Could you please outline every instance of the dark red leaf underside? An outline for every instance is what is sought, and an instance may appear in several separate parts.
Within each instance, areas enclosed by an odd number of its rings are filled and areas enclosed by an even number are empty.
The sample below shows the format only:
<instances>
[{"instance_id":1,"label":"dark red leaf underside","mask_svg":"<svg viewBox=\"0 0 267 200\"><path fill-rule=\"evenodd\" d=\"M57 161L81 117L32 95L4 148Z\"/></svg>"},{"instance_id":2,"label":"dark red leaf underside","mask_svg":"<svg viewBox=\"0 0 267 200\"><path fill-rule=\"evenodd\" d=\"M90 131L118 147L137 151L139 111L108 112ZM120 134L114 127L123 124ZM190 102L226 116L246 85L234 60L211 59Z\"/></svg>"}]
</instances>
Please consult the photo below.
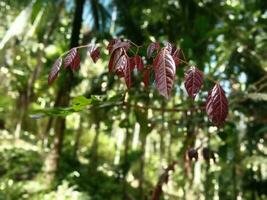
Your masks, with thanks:
<instances>
[{"instance_id":1,"label":"dark red leaf underside","mask_svg":"<svg viewBox=\"0 0 267 200\"><path fill-rule=\"evenodd\" d=\"M180 49L176 48L173 48L172 51L172 56L175 62L175 65L178 66L180 62Z\"/></svg>"},{"instance_id":2,"label":"dark red leaf underside","mask_svg":"<svg viewBox=\"0 0 267 200\"><path fill-rule=\"evenodd\" d=\"M122 55L124 55L124 52L122 48L118 48L120 49L115 50L111 56L109 62L109 71L110 73L113 72L117 71L116 73L118 73L118 66L118 64L117 64ZM120 73L117 75L123 76L123 74L123 70L124 69L120 70L119 71L121 71L122 73Z\"/></svg>"},{"instance_id":3,"label":"dark red leaf underside","mask_svg":"<svg viewBox=\"0 0 267 200\"><path fill-rule=\"evenodd\" d=\"M149 68L145 68L143 72L143 82L146 88L147 87L149 86L150 78L150 69Z\"/></svg>"},{"instance_id":4,"label":"dark red leaf underside","mask_svg":"<svg viewBox=\"0 0 267 200\"><path fill-rule=\"evenodd\" d=\"M162 48L161 50L156 57L153 62L153 64L155 75L156 86L160 94L164 96L165 98L169 98L171 94L171 91L173 86L175 74L176 70L175 63L170 53L167 49L168 48Z\"/></svg>"},{"instance_id":5,"label":"dark red leaf underside","mask_svg":"<svg viewBox=\"0 0 267 200\"><path fill-rule=\"evenodd\" d=\"M138 71L142 71L144 67L144 64L141 56L137 55L135 55L134 59L135 57L135 63L137 67Z\"/></svg>"},{"instance_id":6,"label":"dark red leaf underside","mask_svg":"<svg viewBox=\"0 0 267 200\"><path fill-rule=\"evenodd\" d=\"M129 62L126 55L124 53L117 61L114 65L114 71L117 75L121 77L125 77L125 70L128 70L125 68L129 67L130 68Z\"/></svg>"},{"instance_id":7,"label":"dark red leaf underside","mask_svg":"<svg viewBox=\"0 0 267 200\"><path fill-rule=\"evenodd\" d=\"M133 69L131 67L129 61L125 55L122 55L126 57L126 64L124 66L124 76L125 82L128 88L130 88L132 83L131 82L131 73Z\"/></svg>"},{"instance_id":8,"label":"dark red leaf underside","mask_svg":"<svg viewBox=\"0 0 267 200\"><path fill-rule=\"evenodd\" d=\"M99 47L93 46L89 48L88 51L90 55L90 56L95 64L97 61L100 57L100 52Z\"/></svg>"},{"instance_id":9,"label":"dark red leaf underside","mask_svg":"<svg viewBox=\"0 0 267 200\"><path fill-rule=\"evenodd\" d=\"M191 98L195 99L195 97L198 93L200 91L201 87L203 84L203 76L201 71L196 68L196 67L193 66L186 72L185 77L185 82L184 84L188 94Z\"/></svg>"},{"instance_id":10,"label":"dark red leaf underside","mask_svg":"<svg viewBox=\"0 0 267 200\"><path fill-rule=\"evenodd\" d=\"M135 57L129 57L128 61L129 60L130 69L131 67L132 71L135 67L136 66L135 61Z\"/></svg>"},{"instance_id":11,"label":"dark red leaf underside","mask_svg":"<svg viewBox=\"0 0 267 200\"><path fill-rule=\"evenodd\" d=\"M142 71L144 67L144 64L142 59L141 56L137 55L134 55L136 56L130 58L129 60L131 68L132 69L134 69L135 65L137 67L138 71Z\"/></svg>"},{"instance_id":12,"label":"dark red leaf underside","mask_svg":"<svg viewBox=\"0 0 267 200\"><path fill-rule=\"evenodd\" d=\"M166 41L162 42L164 43L164 45L169 52L171 53L173 48L172 44L170 42Z\"/></svg>"},{"instance_id":13,"label":"dark red leaf underside","mask_svg":"<svg viewBox=\"0 0 267 200\"><path fill-rule=\"evenodd\" d=\"M124 42L118 41L112 46L110 53L111 51L111 54L116 50L119 48L123 48L126 52L130 47L130 42L126 41L125 42L123 41Z\"/></svg>"},{"instance_id":14,"label":"dark red leaf underside","mask_svg":"<svg viewBox=\"0 0 267 200\"><path fill-rule=\"evenodd\" d=\"M60 56L54 63L49 74L48 81L49 86L51 84L52 84L55 79L56 79L61 67L62 63L62 59Z\"/></svg>"},{"instance_id":15,"label":"dark red leaf underside","mask_svg":"<svg viewBox=\"0 0 267 200\"><path fill-rule=\"evenodd\" d=\"M77 71L79 69L80 61L80 55L77 53L73 60L71 64L71 68L73 71Z\"/></svg>"},{"instance_id":16,"label":"dark red leaf underside","mask_svg":"<svg viewBox=\"0 0 267 200\"><path fill-rule=\"evenodd\" d=\"M111 54L111 50L112 50L114 44L120 41L120 39L114 39L110 40L108 45L107 48L109 52L109 54Z\"/></svg>"},{"instance_id":17,"label":"dark red leaf underside","mask_svg":"<svg viewBox=\"0 0 267 200\"><path fill-rule=\"evenodd\" d=\"M223 124L228 114L228 101L225 95L225 93L221 86L217 83L209 93L208 96L206 106L206 111L210 120L217 126L219 126Z\"/></svg>"},{"instance_id":18,"label":"dark red leaf underside","mask_svg":"<svg viewBox=\"0 0 267 200\"><path fill-rule=\"evenodd\" d=\"M147 58L151 58L152 55L155 50L159 50L160 46L161 45L157 42L154 42L150 44L147 49Z\"/></svg>"},{"instance_id":19,"label":"dark red leaf underside","mask_svg":"<svg viewBox=\"0 0 267 200\"><path fill-rule=\"evenodd\" d=\"M64 67L65 69L69 66L71 65L77 54L77 49L76 48L72 48L65 58L64 61Z\"/></svg>"}]
</instances>

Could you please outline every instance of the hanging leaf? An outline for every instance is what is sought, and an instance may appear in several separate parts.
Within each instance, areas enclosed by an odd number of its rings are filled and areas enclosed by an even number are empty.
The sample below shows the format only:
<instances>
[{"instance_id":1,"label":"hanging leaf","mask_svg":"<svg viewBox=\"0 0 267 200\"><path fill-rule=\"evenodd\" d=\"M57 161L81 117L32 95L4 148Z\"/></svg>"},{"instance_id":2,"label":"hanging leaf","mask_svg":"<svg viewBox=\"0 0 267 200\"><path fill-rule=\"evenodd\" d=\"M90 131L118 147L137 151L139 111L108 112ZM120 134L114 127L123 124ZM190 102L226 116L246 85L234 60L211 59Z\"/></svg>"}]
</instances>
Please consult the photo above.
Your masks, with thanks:
<instances>
[{"instance_id":1,"label":"hanging leaf","mask_svg":"<svg viewBox=\"0 0 267 200\"><path fill-rule=\"evenodd\" d=\"M163 43L167 50L171 53L172 53L173 46L170 42L166 41L163 42Z\"/></svg>"},{"instance_id":2,"label":"hanging leaf","mask_svg":"<svg viewBox=\"0 0 267 200\"><path fill-rule=\"evenodd\" d=\"M155 50L159 50L160 46L161 45L157 42L154 42L150 44L147 49L147 58L151 58L152 55Z\"/></svg>"},{"instance_id":3,"label":"hanging leaf","mask_svg":"<svg viewBox=\"0 0 267 200\"><path fill-rule=\"evenodd\" d=\"M175 74L176 70L174 61L170 53L167 49L168 48L162 48L162 49L158 54L154 60L153 63L155 75L156 86L160 94L164 96L165 98L169 98L171 94L171 91L173 86Z\"/></svg>"},{"instance_id":4,"label":"hanging leaf","mask_svg":"<svg viewBox=\"0 0 267 200\"><path fill-rule=\"evenodd\" d=\"M171 54L175 62L175 65L178 66L180 62L180 49L179 49L175 47L176 48L172 48L172 53Z\"/></svg>"},{"instance_id":5,"label":"hanging leaf","mask_svg":"<svg viewBox=\"0 0 267 200\"><path fill-rule=\"evenodd\" d=\"M129 64L132 70L135 68L136 64L135 57L129 57Z\"/></svg>"},{"instance_id":6,"label":"hanging leaf","mask_svg":"<svg viewBox=\"0 0 267 200\"><path fill-rule=\"evenodd\" d=\"M125 77L125 74L128 74L125 72L129 69L127 69L128 66L130 70L130 65L126 55L124 54L120 57L119 57L118 61L115 63L114 68L114 72L120 77Z\"/></svg>"},{"instance_id":7,"label":"hanging leaf","mask_svg":"<svg viewBox=\"0 0 267 200\"><path fill-rule=\"evenodd\" d=\"M126 53L126 50L121 47L121 48L116 49L112 54L109 63L109 70L110 72L114 72L120 77L124 77L127 87L130 88L131 84L131 73L134 68L135 64L135 62L133 58L129 58Z\"/></svg>"},{"instance_id":8,"label":"hanging leaf","mask_svg":"<svg viewBox=\"0 0 267 200\"><path fill-rule=\"evenodd\" d=\"M211 121L217 126L219 126L223 124L224 123L228 113L228 102L224 91L221 86L217 83L209 93L208 96L206 106L206 111Z\"/></svg>"},{"instance_id":9,"label":"hanging leaf","mask_svg":"<svg viewBox=\"0 0 267 200\"><path fill-rule=\"evenodd\" d=\"M146 88L147 87L149 86L150 78L150 71L149 67L147 68L145 68L143 74L143 82Z\"/></svg>"},{"instance_id":10,"label":"hanging leaf","mask_svg":"<svg viewBox=\"0 0 267 200\"><path fill-rule=\"evenodd\" d=\"M107 48L109 52L110 55L112 50L112 49L114 45L115 44L121 41L120 39L114 39L110 40L108 45Z\"/></svg>"},{"instance_id":11,"label":"hanging leaf","mask_svg":"<svg viewBox=\"0 0 267 200\"><path fill-rule=\"evenodd\" d=\"M199 70L194 66L193 66L186 72L185 77L185 82L184 84L187 91L188 95L194 99L195 99L195 97L200 90L203 83L203 76L201 71Z\"/></svg>"},{"instance_id":12,"label":"hanging leaf","mask_svg":"<svg viewBox=\"0 0 267 200\"><path fill-rule=\"evenodd\" d=\"M124 42L118 41L112 46L111 50L111 54L116 50L119 48L123 48L126 52L130 47L130 42L128 41L124 41L126 42L122 41Z\"/></svg>"},{"instance_id":13,"label":"hanging leaf","mask_svg":"<svg viewBox=\"0 0 267 200\"><path fill-rule=\"evenodd\" d=\"M65 69L69 66L71 65L77 54L77 49L76 48L72 48L65 58L64 61L64 67Z\"/></svg>"},{"instance_id":14,"label":"hanging leaf","mask_svg":"<svg viewBox=\"0 0 267 200\"><path fill-rule=\"evenodd\" d=\"M60 70L62 63L62 59L60 56L54 63L51 70L49 74L48 81L48 83L49 85L53 83L53 82L56 78Z\"/></svg>"},{"instance_id":15,"label":"hanging leaf","mask_svg":"<svg viewBox=\"0 0 267 200\"><path fill-rule=\"evenodd\" d=\"M131 68L134 69L135 65L137 67L138 71L142 71L144 66L143 60L142 60L141 56L137 55L136 55L133 57L129 58Z\"/></svg>"},{"instance_id":16,"label":"hanging leaf","mask_svg":"<svg viewBox=\"0 0 267 200\"><path fill-rule=\"evenodd\" d=\"M89 52L91 59L92 57L92 59L95 64L100 57L100 52L99 47L94 46L90 46L88 49L88 54Z\"/></svg>"},{"instance_id":17,"label":"hanging leaf","mask_svg":"<svg viewBox=\"0 0 267 200\"><path fill-rule=\"evenodd\" d=\"M117 64L122 55L124 55L124 52L122 48L118 48L120 49L115 50L111 56L109 62L108 67L109 65L109 70L110 74L111 72L115 72L117 70L118 70L118 64ZM117 66L116 69L116 70L115 70L115 66ZM123 69L122 71L122 76L123 74Z\"/></svg>"},{"instance_id":18,"label":"hanging leaf","mask_svg":"<svg viewBox=\"0 0 267 200\"><path fill-rule=\"evenodd\" d=\"M122 56L123 60L122 66L124 70L123 69L124 73L124 76L125 82L128 88L132 87L131 86L131 73L133 69L131 67L129 62L129 58L128 60L126 55L124 55ZM126 59L126 65L125 62L125 57Z\"/></svg>"},{"instance_id":19,"label":"hanging leaf","mask_svg":"<svg viewBox=\"0 0 267 200\"><path fill-rule=\"evenodd\" d=\"M137 55L135 55L134 59L135 57L135 63L137 67L138 70L141 71L143 70L144 66L143 60L141 56Z\"/></svg>"},{"instance_id":20,"label":"hanging leaf","mask_svg":"<svg viewBox=\"0 0 267 200\"><path fill-rule=\"evenodd\" d=\"M77 71L79 67L80 63L80 55L77 53L73 60L71 64L71 68L73 71Z\"/></svg>"}]
</instances>

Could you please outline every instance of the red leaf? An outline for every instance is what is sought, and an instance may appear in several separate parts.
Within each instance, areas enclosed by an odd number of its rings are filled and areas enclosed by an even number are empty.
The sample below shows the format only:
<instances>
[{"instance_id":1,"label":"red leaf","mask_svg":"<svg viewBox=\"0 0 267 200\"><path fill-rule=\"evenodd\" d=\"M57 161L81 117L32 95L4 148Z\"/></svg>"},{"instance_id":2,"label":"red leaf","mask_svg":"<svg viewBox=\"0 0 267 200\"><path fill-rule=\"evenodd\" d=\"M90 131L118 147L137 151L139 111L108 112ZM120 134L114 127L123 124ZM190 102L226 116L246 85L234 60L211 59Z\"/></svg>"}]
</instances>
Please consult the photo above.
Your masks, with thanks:
<instances>
[{"instance_id":1,"label":"red leaf","mask_svg":"<svg viewBox=\"0 0 267 200\"><path fill-rule=\"evenodd\" d=\"M51 70L49 74L48 81L49 86L51 84L52 84L55 79L56 79L61 67L62 63L62 59L60 56L54 63Z\"/></svg>"},{"instance_id":2,"label":"red leaf","mask_svg":"<svg viewBox=\"0 0 267 200\"><path fill-rule=\"evenodd\" d=\"M125 55L121 56L123 57L125 56L126 58L126 64L124 66L124 76L125 82L128 88L132 87L131 86L131 75L132 69L129 62L129 59L127 59L126 55Z\"/></svg>"},{"instance_id":3,"label":"red leaf","mask_svg":"<svg viewBox=\"0 0 267 200\"><path fill-rule=\"evenodd\" d=\"M64 60L64 66L65 70L70 64L71 66L71 64L75 58L77 54L77 49L76 48L72 48L67 55Z\"/></svg>"},{"instance_id":4,"label":"red leaf","mask_svg":"<svg viewBox=\"0 0 267 200\"><path fill-rule=\"evenodd\" d=\"M150 58L155 50L158 50L160 48L160 44L158 42L154 42L150 44L147 49L147 58Z\"/></svg>"},{"instance_id":5,"label":"red leaf","mask_svg":"<svg viewBox=\"0 0 267 200\"><path fill-rule=\"evenodd\" d=\"M99 47L94 46L90 46L88 50L89 53L91 58L92 58L92 59L95 64L100 57L100 52Z\"/></svg>"},{"instance_id":6,"label":"red leaf","mask_svg":"<svg viewBox=\"0 0 267 200\"><path fill-rule=\"evenodd\" d=\"M149 68L145 68L143 74L143 82L146 88L147 87L149 86L150 78L150 69Z\"/></svg>"},{"instance_id":7,"label":"red leaf","mask_svg":"<svg viewBox=\"0 0 267 200\"><path fill-rule=\"evenodd\" d=\"M127 68L131 69L130 68L129 60L128 60L126 55L124 53L121 57L119 57L118 61L115 63L114 67L114 71L117 75L121 77L125 77L125 71L129 70L125 68L129 67Z\"/></svg>"},{"instance_id":8,"label":"red leaf","mask_svg":"<svg viewBox=\"0 0 267 200\"><path fill-rule=\"evenodd\" d=\"M134 55L136 56L132 57L129 59L131 68L134 69L135 66L137 66L138 71L142 71L144 66L143 60L142 60L141 56L137 55Z\"/></svg>"},{"instance_id":9,"label":"red leaf","mask_svg":"<svg viewBox=\"0 0 267 200\"><path fill-rule=\"evenodd\" d=\"M171 43L167 41L164 41L163 43L167 50L171 53L172 53L172 51L173 47Z\"/></svg>"},{"instance_id":10,"label":"red leaf","mask_svg":"<svg viewBox=\"0 0 267 200\"><path fill-rule=\"evenodd\" d=\"M112 53L109 63L109 70L110 72L114 72L120 77L124 77L127 87L130 88L131 84L131 73L133 69L134 65L134 61L131 57L130 59L125 52L125 48L124 50L122 47L117 49Z\"/></svg>"},{"instance_id":11,"label":"red leaf","mask_svg":"<svg viewBox=\"0 0 267 200\"><path fill-rule=\"evenodd\" d=\"M175 62L175 65L178 66L180 62L180 49L176 48L173 48L172 51L172 56Z\"/></svg>"},{"instance_id":12,"label":"red leaf","mask_svg":"<svg viewBox=\"0 0 267 200\"><path fill-rule=\"evenodd\" d=\"M208 96L206 106L206 111L211 121L217 126L219 126L223 124L228 114L228 101L225 95L225 93L221 86L217 83L209 93Z\"/></svg>"},{"instance_id":13,"label":"red leaf","mask_svg":"<svg viewBox=\"0 0 267 200\"><path fill-rule=\"evenodd\" d=\"M186 72L185 77L185 82L184 84L187 91L188 95L194 99L195 99L195 97L200 90L201 87L203 83L203 75L201 71L196 68L196 67L193 66Z\"/></svg>"},{"instance_id":14,"label":"red leaf","mask_svg":"<svg viewBox=\"0 0 267 200\"><path fill-rule=\"evenodd\" d=\"M142 60L141 56L137 55L135 55L134 59L135 57L135 63L137 67L138 70L141 71L143 70L144 66L143 60Z\"/></svg>"},{"instance_id":15,"label":"red leaf","mask_svg":"<svg viewBox=\"0 0 267 200\"><path fill-rule=\"evenodd\" d=\"M108 67L109 65L109 71L110 73L115 71L114 70L116 64L120 58L124 53L123 49L122 48L118 48L120 49L115 50L111 56L109 62Z\"/></svg>"},{"instance_id":16,"label":"red leaf","mask_svg":"<svg viewBox=\"0 0 267 200\"><path fill-rule=\"evenodd\" d=\"M120 39L113 39L111 40L110 40L108 45L107 48L109 52L110 55L111 53L111 51L114 44L120 41Z\"/></svg>"},{"instance_id":17,"label":"red leaf","mask_svg":"<svg viewBox=\"0 0 267 200\"><path fill-rule=\"evenodd\" d=\"M171 91L173 86L176 69L175 67L175 63L170 53L167 49L168 48L162 48L161 50L156 57L153 62L154 69L155 75L156 86L160 94L164 96L165 98L169 98L171 94Z\"/></svg>"},{"instance_id":18,"label":"red leaf","mask_svg":"<svg viewBox=\"0 0 267 200\"><path fill-rule=\"evenodd\" d=\"M129 60L129 64L131 69L133 70L135 67L136 66L135 57L130 57Z\"/></svg>"},{"instance_id":19,"label":"red leaf","mask_svg":"<svg viewBox=\"0 0 267 200\"><path fill-rule=\"evenodd\" d=\"M123 48L126 52L130 47L130 42L127 41L123 42L125 41L121 42L123 41L117 41L112 47L110 52L111 54L116 50L119 48Z\"/></svg>"},{"instance_id":20,"label":"red leaf","mask_svg":"<svg viewBox=\"0 0 267 200\"><path fill-rule=\"evenodd\" d=\"M77 71L79 67L80 63L80 55L77 53L73 60L71 64L71 68L73 71Z\"/></svg>"}]
</instances>

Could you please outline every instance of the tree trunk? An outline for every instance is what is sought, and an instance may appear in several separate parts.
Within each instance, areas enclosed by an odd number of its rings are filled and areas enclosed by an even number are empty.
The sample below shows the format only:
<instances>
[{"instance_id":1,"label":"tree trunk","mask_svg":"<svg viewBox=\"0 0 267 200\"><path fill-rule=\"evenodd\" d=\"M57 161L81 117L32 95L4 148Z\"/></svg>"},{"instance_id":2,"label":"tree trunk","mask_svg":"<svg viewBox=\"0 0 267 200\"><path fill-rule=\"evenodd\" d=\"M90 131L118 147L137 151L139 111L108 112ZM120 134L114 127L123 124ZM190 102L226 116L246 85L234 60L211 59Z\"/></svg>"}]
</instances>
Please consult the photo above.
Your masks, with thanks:
<instances>
[{"instance_id":1,"label":"tree trunk","mask_svg":"<svg viewBox=\"0 0 267 200\"><path fill-rule=\"evenodd\" d=\"M47 179L46 180L51 183L54 179L56 173L58 169L59 160L61 151L62 149L62 145L64 137L65 125L65 118L57 117L55 120L55 133L54 144L51 151L47 157L46 161L45 162L45 171L47 175ZM75 10L71 37L70 48L74 47L79 45L79 39L80 31L82 23L82 17L85 0L76 0L76 6ZM69 69L65 74L64 86L59 87L55 104L55 107L64 107L68 106L70 97L70 93L72 85L73 77L73 73Z\"/></svg>"}]
</instances>

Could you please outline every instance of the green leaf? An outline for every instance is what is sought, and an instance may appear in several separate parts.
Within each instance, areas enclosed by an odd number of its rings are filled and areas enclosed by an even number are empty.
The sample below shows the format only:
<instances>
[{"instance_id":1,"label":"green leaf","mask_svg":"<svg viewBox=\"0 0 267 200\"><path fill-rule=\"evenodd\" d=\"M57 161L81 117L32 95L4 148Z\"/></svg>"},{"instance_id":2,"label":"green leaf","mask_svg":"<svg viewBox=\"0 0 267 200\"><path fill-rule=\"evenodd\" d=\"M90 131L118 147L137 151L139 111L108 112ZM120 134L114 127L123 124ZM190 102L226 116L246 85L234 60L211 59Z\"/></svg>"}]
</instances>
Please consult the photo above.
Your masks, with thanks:
<instances>
[{"instance_id":1,"label":"green leaf","mask_svg":"<svg viewBox=\"0 0 267 200\"><path fill-rule=\"evenodd\" d=\"M87 106L91 104L93 100L91 99L89 99L83 96L78 96L80 97L74 97L76 98L72 99L72 104L71 102L72 108L76 111L78 111L82 110Z\"/></svg>"},{"instance_id":2,"label":"green leaf","mask_svg":"<svg viewBox=\"0 0 267 200\"><path fill-rule=\"evenodd\" d=\"M85 108L90 105L98 106L100 108L123 104L122 103L122 98L124 97L120 94L121 95L116 95L109 98L106 98L106 96L93 96L92 94L91 98L87 98L83 96L79 96L72 99L71 102L70 106L65 108L52 108L36 109L31 112L30 117L36 119L48 116L61 117L65 117L76 112L82 111L88 108Z\"/></svg>"}]
</instances>

